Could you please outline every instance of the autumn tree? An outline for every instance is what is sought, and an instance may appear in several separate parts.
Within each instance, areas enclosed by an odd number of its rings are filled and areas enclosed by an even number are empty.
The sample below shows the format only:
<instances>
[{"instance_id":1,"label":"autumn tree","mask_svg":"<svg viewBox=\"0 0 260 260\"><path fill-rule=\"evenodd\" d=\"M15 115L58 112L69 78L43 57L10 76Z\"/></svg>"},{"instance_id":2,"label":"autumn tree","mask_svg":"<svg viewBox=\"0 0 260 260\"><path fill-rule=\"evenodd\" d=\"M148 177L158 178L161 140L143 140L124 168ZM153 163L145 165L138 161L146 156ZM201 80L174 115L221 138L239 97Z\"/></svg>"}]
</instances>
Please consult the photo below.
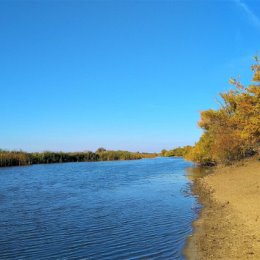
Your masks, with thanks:
<instances>
[{"instance_id":1,"label":"autumn tree","mask_svg":"<svg viewBox=\"0 0 260 260\"><path fill-rule=\"evenodd\" d=\"M225 93L220 93L222 104L219 109L215 110L212 109L201 112L201 117L198 124L204 131L204 132L200 139L186 156L187 158L202 164L207 164L226 163L246 157L258 152L260 145L260 67L258 57L255 58L256 63L251 68L253 72L253 84L246 87L240 83L240 81L232 78L230 81L234 88Z\"/></svg>"}]
</instances>

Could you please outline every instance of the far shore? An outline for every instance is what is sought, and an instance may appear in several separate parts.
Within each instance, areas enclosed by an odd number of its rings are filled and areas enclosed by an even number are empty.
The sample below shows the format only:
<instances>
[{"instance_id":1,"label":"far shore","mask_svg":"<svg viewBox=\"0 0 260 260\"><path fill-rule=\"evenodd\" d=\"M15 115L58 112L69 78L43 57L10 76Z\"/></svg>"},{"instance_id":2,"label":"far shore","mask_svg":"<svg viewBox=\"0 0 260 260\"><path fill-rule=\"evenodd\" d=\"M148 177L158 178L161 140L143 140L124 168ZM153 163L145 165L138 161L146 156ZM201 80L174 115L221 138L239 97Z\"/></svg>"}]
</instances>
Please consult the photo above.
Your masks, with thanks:
<instances>
[{"instance_id":1,"label":"far shore","mask_svg":"<svg viewBox=\"0 0 260 260\"><path fill-rule=\"evenodd\" d=\"M226 260L241 259L251 259L260 260L260 162L259 158L254 158L238 163L233 166L216 168L213 173L195 181L194 188L194 193L199 196L200 201L204 207L201 212L199 219L194 222L194 232L192 236L188 238L188 242L186 247L184 253L188 260L209 260L222 259Z\"/></svg>"}]
</instances>

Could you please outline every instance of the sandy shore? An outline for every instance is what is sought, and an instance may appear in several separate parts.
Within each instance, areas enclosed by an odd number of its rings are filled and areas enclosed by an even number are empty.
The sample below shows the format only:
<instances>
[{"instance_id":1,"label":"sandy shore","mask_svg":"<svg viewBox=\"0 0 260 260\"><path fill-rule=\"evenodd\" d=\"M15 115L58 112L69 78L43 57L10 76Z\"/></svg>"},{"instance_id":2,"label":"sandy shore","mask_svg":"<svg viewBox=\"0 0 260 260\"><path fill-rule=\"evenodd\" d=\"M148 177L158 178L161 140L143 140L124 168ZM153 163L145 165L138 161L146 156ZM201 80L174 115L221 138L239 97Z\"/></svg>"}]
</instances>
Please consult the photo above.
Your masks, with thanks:
<instances>
[{"instance_id":1,"label":"sandy shore","mask_svg":"<svg viewBox=\"0 0 260 260\"><path fill-rule=\"evenodd\" d=\"M253 259L260 260L260 161L256 159L250 159L242 164L229 167L225 167L214 170L214 173L196 181L194 187L194 191L199 197L200 201L204 206L199 219L194 224L194 233L188 240L187 246L185 250L185 254L189 260L230 259Z\"/></svg>"}]
</instances>

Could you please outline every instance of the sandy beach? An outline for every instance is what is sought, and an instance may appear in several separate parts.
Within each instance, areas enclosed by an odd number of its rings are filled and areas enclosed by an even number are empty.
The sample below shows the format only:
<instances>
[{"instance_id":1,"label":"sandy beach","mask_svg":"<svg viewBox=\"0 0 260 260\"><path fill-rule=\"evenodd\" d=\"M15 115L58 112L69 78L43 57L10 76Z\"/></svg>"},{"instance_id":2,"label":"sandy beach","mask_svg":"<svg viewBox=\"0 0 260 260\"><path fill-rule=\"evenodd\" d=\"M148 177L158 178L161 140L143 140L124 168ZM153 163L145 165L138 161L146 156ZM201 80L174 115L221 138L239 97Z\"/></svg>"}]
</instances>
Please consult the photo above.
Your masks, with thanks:
<instances>
[{"instance_id":1,"label":"sandy beach","mask_svg":"<svg viewBox=\"0 0 260 260\"><path fill-rule=\"evenodd\" d=\"M196 181L194 185L194 193L198 195L200 201L204 206L199 218L194 224L194 233L188 240L187 246L185 250L185 254L189 260L230 259L260 259L260 161L257 157L232 166L226 167L221 167L214 170L213 173Z\"/></svg>"}]
</instances>

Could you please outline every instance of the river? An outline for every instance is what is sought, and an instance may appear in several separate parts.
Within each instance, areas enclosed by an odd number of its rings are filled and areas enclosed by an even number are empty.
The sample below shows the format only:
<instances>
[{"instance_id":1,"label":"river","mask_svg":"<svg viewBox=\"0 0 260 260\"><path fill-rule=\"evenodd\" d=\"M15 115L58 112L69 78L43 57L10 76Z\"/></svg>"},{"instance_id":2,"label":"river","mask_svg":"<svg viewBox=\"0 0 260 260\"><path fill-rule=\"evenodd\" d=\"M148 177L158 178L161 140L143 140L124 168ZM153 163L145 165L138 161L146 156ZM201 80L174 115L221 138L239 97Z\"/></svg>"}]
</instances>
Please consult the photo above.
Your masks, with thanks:
<instances>
[{"instance_id":1,"label":"river","mask_svg":"<svg viewBox=\"0 0 260 260\"><path fill-rule=\"evenodd\" d=\"M190 181L187 177L187 169L193 165L180 158L156 158L130 161L72 163L26 166L20 167L0 168L0 259L96 259L100 260L129 259L184 259L182 252L186 239L192 233L192 222L197 218L198 201L189 193Z\"/></svg>"}]
</instances>

